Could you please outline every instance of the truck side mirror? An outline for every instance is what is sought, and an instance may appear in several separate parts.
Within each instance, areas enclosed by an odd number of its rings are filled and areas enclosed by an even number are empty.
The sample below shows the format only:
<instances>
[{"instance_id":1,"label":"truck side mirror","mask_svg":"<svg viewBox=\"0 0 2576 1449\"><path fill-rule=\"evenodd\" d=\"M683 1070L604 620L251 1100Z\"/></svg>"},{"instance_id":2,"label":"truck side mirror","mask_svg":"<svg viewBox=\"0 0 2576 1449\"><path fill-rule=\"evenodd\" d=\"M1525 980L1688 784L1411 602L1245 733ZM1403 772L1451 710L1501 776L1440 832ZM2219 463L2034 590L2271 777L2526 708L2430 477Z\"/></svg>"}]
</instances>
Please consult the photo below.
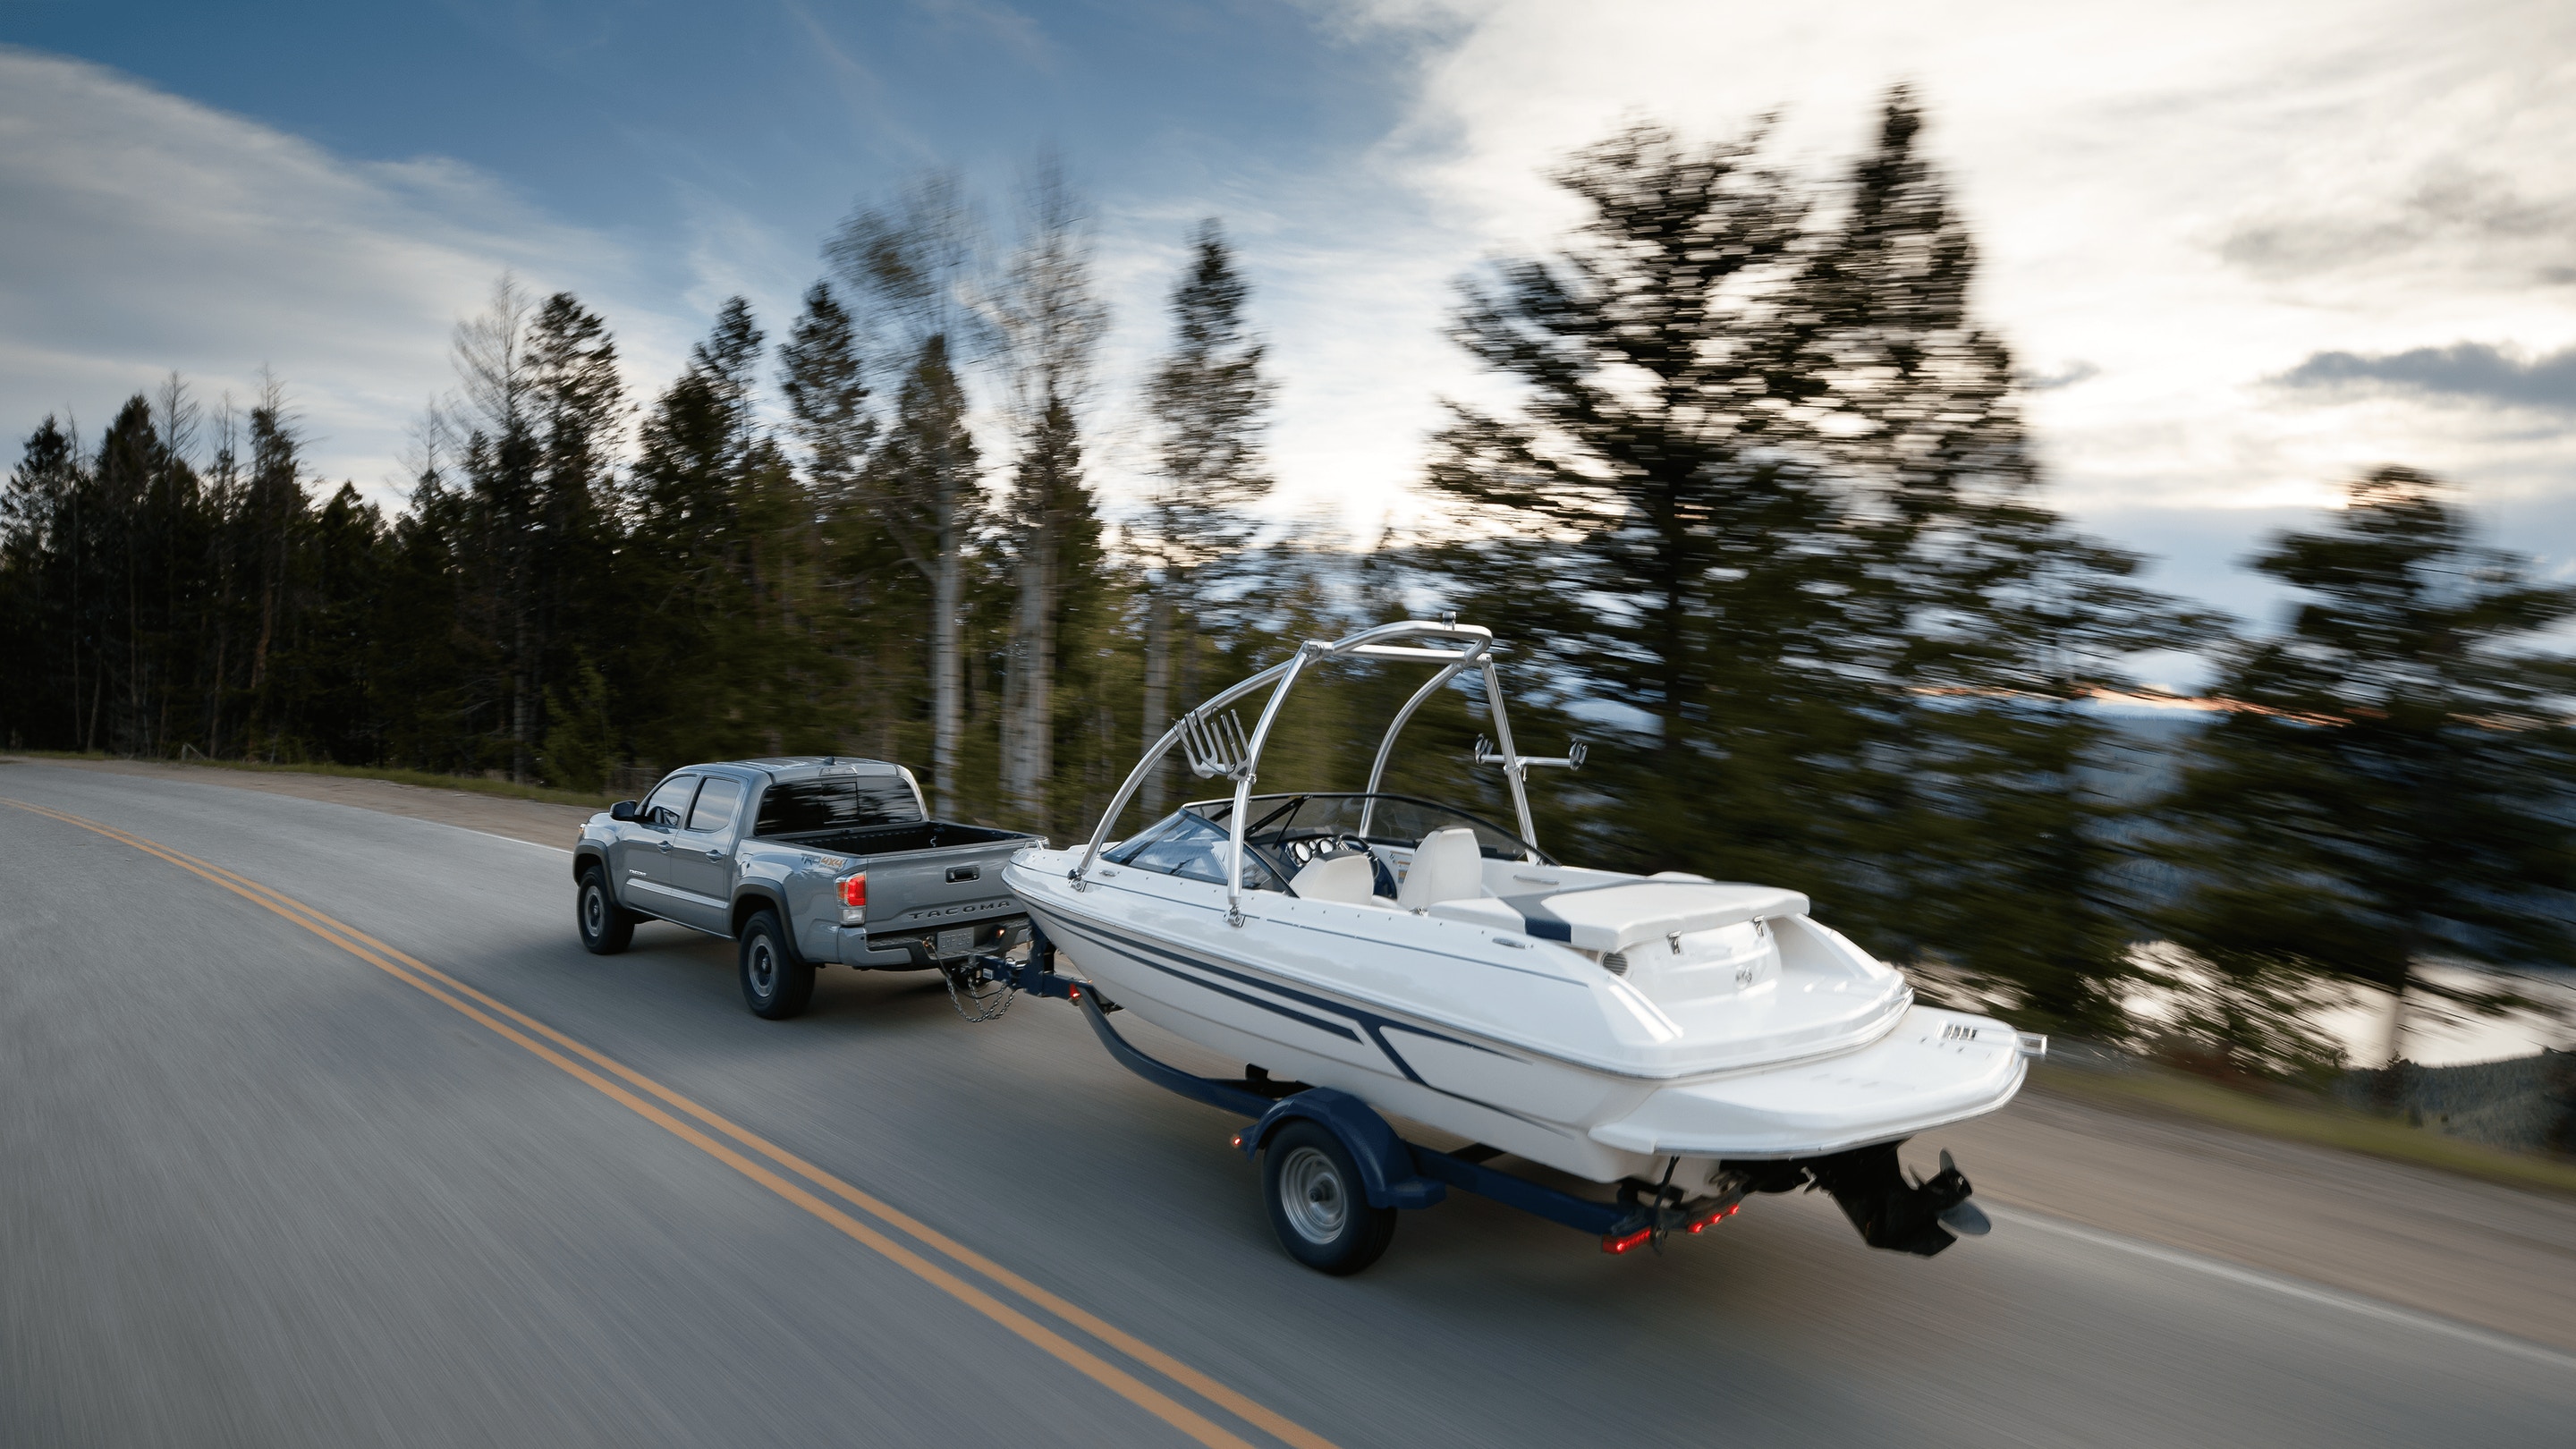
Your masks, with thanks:
<instances>
[{"instance_id":1,"label":"truck side mirror","mask_svg":"<svg viewBox=\"0 0 2576 1449\"><path fill-rule=\"evenodd\" d=\"M639 802L632 800L618 801L611 806L609 812L613 821L624 822L631 822L640 818Z\"/></svg>"}]
</instances>

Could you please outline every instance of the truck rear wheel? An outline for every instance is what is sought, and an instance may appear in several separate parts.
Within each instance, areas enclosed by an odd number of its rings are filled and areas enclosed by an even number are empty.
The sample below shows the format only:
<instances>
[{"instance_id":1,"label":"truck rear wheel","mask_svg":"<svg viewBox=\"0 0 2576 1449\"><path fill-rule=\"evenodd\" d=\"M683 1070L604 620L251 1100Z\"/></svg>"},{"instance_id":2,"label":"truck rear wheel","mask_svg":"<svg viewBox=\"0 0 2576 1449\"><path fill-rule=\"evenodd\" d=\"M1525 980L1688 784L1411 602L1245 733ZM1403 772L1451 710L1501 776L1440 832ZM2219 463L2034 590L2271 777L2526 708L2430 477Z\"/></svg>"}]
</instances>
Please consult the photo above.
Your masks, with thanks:
<instances>
[{"instance_id":1,"label":"truck rear wheel","mask_svg":"<svg viewBox=\"0 0 2576 1449\"><path fill-rule=\"evenodd\" d=\"M745 1003L755 1015L774 1020L793 1018L807 1009L815 982L814 966L798 958L774 911L764 909L752 915L739 934L739 976Z\"/></svg>"},{"instance_id":2,"label":"truck rear wheel","mask_svg":"<svg viewBox=\"0 0 2576 1449\"><path fill-rule=\"evenodd\" d=\"M616 901L600 868L594 865L583 870L577 882L577 924L584 947L594 954L616 954L626 949L631 941L637 918Z\"/></svg>"},{"instance_id":3,"label":"truck rear wheel","mask_svg":"<svg viewBox=\"0 0 2576 1449\"><path fill-rule=\"evenodd\" d=\"M1311 1120L1295 1120L1282 1125L1266 1146L1263 1165L1265 1198L1275 1233L1288 1253L1306 1266L1337 1276L1357 1273L1376 1261L1391 1243L1398 1210L1370 1206L1355 1162L1334 1132Z\"/></svg>"}]
</instances>

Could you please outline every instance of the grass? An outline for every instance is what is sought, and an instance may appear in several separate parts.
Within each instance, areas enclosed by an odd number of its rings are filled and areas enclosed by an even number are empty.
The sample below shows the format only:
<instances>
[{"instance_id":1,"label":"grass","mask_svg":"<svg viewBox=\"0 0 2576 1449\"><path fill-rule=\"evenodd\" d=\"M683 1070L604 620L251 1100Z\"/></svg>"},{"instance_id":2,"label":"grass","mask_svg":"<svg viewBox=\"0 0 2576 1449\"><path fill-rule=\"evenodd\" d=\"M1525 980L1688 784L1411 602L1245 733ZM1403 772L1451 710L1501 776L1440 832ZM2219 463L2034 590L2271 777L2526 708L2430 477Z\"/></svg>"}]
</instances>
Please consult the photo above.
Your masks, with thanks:
<instances>
[{"instance_id":1,"label":"grass","mask_svg":"<svg viewBox=\"0 0 2576 1449\"><path fill-rule=\"evenodd\" d=\"M275 764L247 761L193 759L185 761L145 761L141 762L260 773L303 774L390 782L428 788L448 789L490 796L598 809L611 803L608 796L478 777L447 775L413 770L324 764ZM103 761L123 758L96 752L19 750L6 753L28 758Z\"/></svg>"},{"instance_id":2,"label":"grass","mask_svg":"<svg viewBox=\"0 0 2576 1449\"><path fill-rule=\"evenodd\" d=\"M2576 1196L2576 1165L2554 1158L2487 1147L2327 1103L2284 1101L2143 1062L2135 1071L2113 1072L2044 1065L2034 1080L2048 1090L2110 1106L2152 1109L2274 1138L2326 1146L2457 1173L2520 1188Z\"/></svg>"}]
</instances>

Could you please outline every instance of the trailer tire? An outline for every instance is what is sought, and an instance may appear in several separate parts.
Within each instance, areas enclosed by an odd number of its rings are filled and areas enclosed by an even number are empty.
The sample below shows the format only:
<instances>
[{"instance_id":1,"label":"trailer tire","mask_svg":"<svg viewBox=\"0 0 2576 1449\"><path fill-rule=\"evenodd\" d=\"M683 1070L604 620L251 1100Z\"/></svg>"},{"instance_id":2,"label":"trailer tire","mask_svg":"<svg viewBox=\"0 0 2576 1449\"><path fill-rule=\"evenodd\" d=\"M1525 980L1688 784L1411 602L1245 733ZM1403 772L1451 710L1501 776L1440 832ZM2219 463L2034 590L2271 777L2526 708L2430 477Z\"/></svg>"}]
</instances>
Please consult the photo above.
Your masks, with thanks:
<instances>
[{"instance_id":1,"label":"trailer tire","mask_svg":"<svg viewBox=\"0 0 2576 1449\"><path fill-rule=\"evenodd\" d=\"M1355 1274L1374 1263L1392 1242L1398 1210L1370 1206L1356 1162L1335 1133L1319 1123L1299 1118L1283 1124L1265 1146L1263 1169L1264 1196L1275 1234L1289 1255L1309 1267L1336 1276Z\"/></svg>"},{"instance_id":2,"label":"trailer tire","mask_svg":"<svg viewBox=\"0 0 2576 1449\"><path fill-rule=\"evenodd\" d=\"M756 1015L775 1021L803 1014L811 1000L815 981L814 967L797 956L774 911L763 909L750 916L741 930L738 945L739 978L746 1006Z\"/></svg>"},{"instance_id":3,"label":"trailer tire","mask_svg":"<svg viewBox=\"0 0 2576 1449\"><path fill-rule=\"evenodd\" d=\"M577 925L583 945L593 954L608 955L623 952L631 942L637 918L616 900L600 867L592 864L582 871L577 882L576 903Z\"/></svg>"}]
</instances>

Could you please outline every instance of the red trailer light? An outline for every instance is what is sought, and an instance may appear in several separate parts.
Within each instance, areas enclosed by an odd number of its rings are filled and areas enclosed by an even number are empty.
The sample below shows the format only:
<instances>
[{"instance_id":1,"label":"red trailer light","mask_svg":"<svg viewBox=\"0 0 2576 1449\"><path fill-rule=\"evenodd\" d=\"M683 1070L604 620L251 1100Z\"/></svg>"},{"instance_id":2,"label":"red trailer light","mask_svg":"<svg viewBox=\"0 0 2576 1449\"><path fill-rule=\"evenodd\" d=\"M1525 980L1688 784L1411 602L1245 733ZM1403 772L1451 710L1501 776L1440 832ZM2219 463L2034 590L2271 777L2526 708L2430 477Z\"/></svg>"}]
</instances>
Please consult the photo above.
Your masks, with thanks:
<instances>
[{"instance_id":1,"label":"red trailer light","mask_svg":"<svg viewBox=\"0 0 2576 1449\"><path fill-rule=\"evenodd\" d=\"M859 872L840 881L840 895L843 905L848 908L864 909L867 903L867 878L865 872Z\"/></svg>"},{"instance_id":2,"label":"red trailer light","mask_svg":"<svg viewBox=\"0 0 2576 1449\"><path fill-rule=\"evenodd\" d=\"M1615 1255L1623 1254L1649 1241L1653 1234L1652 1228L1642 1228L1623 1235L1605 1235L1601 1240L1602 1252Z\"/></svg>"},{"instance_id":3,"label":"red trailer light","mask_svg":"<svg viewBox=\"0 0 2576 1449\"><path fill-rule=\"evenodd\" d=\"M1698 1234L1740 1211L1740 1204L1731 1204L1723 1208L1708 1214L1687 1224L1685 1231L1691 1234Z\"/></svg>"}]
</instances>

